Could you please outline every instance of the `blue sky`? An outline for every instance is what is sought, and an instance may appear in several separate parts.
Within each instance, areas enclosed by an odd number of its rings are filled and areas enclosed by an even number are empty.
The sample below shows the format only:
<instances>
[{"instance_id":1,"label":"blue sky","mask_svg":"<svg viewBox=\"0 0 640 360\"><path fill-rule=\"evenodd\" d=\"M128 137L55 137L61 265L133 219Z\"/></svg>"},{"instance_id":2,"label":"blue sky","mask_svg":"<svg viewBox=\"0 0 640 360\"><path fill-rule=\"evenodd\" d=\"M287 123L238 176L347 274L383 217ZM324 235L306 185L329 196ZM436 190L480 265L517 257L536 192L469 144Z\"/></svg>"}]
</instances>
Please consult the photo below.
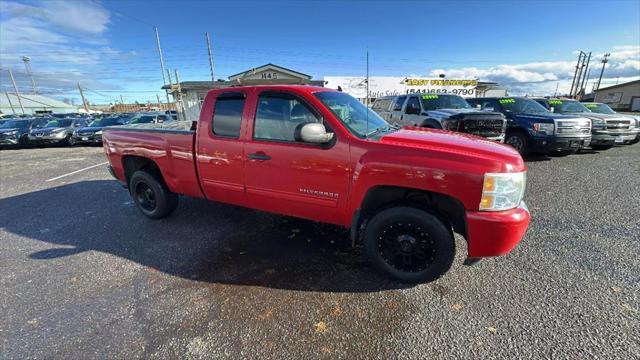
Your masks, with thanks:
<instances>
[{"instance_id":1,"label":"blue sky","mask_svg":"<svg viewBox=\"0 0 640 360\"><path fill-rule=\"evenodd\" d=\"M76 81L89 90L86 95L95 103L109 103L124 98L125 102L155 100L162 83L153 27L158 25L167 68L179 69L181 80L208 80L210 76L204 34L207 30L212 38L217 78L225 78L232 74L270 62L321 78L325 76L356 76L364 74L366 49L370 49L370 75L433 75L445 72L449 78L472 77L500 82L515 94L551 94L559 82L561 91L568 89L578 50L592 51L596 63L606 51L612 53L603 85L640 77L640 1L589 1L579 2L545 1L526 2L522 1L405 2L383 1L356 2L340 1L217 2L201 1L4 1L0 3L0 83L3 91L12 89L5 68L12 67L21 91L30 91L30 83L24 72L21 55L29 55L40 92L59 98L78 99Z\"/></svg>"}]
</instances>

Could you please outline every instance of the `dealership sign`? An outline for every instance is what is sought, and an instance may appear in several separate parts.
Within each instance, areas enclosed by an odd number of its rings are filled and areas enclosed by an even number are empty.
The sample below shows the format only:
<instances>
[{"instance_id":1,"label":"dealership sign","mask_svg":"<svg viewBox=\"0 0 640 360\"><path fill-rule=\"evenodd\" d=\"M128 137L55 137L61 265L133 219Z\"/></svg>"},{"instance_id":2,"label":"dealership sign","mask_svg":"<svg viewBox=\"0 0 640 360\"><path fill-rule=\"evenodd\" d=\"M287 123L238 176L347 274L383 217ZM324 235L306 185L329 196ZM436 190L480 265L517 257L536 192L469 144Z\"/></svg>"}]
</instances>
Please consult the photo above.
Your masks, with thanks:
<instances>
[{"instance_id":1,"label":"dealership sign","mask_svg":"<svg viewBox=\"0 0 640 360\"><path fill-rule=\"evenodd\" d=\"M384 96L417 93L455 94L466 97L471 97L475 96L476 89L478 82L477 80L431 78L411 77L369 77L369 98L376 98ZM357 98L366 98L366 77L330 77L324 77L325 87L336 89L340 88L343 91Z\"/></svg>"}]
</instances>

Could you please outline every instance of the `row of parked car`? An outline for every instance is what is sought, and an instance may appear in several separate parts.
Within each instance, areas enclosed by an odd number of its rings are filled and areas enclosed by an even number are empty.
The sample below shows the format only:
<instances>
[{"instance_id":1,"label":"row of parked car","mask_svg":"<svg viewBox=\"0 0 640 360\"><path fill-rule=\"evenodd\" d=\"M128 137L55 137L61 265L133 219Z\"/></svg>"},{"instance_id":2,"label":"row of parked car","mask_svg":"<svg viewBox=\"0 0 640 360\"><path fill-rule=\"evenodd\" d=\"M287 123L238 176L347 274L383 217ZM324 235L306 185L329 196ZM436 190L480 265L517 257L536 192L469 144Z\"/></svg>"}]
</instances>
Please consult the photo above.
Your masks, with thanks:
<instances>
[{"instance_id":1,"label":"row of parked car","mask_svg":"<svg viewBox=\"0 0 640 360\"><path fill-rule=\"evenodd\" d=\"M130 124L161 123L176 120L176 114L169 112L154 112L152 113L124 113L101 115L65 114L55 114L33 117L18 116L14 117L7 117L0 119L0 147L19 147L35 145L62 145L73 146L77 144L102 144L102 132L104 127Z\"/></svg>"},{"instance_id":2,"label":"row of parked car","mask_svg":"<svg viewBox=\"0 0 640 360\"><path fill-rule=\"evenodd\" d=\"M533 153L568 155L587 147L597 150L605 150L619 144L632 144L640 141L640 116L619 114L603 103L582 103L572 99L552 98L499 97L469 98L465 99L457 95L428 93L401 95L378 98L372 105L372 109L389 122L404 126L416 126L447 130L477 135L514 146L523 156Z\"/></svg>"}]
</instances>

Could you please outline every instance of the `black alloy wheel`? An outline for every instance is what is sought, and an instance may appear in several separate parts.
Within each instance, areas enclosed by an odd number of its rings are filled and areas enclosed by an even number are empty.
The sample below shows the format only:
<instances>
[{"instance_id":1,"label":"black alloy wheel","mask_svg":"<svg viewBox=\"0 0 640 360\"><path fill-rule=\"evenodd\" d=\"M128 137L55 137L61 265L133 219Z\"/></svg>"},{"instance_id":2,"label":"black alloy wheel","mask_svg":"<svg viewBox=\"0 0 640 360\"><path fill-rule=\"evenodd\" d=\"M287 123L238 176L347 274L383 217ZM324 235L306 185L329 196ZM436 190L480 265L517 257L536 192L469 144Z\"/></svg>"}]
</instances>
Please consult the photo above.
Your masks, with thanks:
<instances>
[{"instance_id":1,"label":"black alloy wheel","mask_svg":"<svg viewBox=\"0 0 640 360\"><path fill-rule=\"evenodd\" d=\"M160 219L165 217L175 210L178 204L178 195L170 191L162 179L161 175L156 170L152 173L143 170L139 170L132 175L129 184L129 188L131 196L135 204L142 213L146 216L153 219Z\"/></svg>"},{"instance_id":2,"label":"black alloy wheel","mask_svg":"<svg viewBox=\"0 0 640 360\"><path fill-rule=\"evenodd\" d=\"M156 209L157 205L156 201L156 197L154 193L152 188L147 184L143 182L137 183L136 190L134 190L137 201L143 209L147 211L152 212Z\"/></svg>"},{"instance_id":3,"label":"black alloy wheel","mask_svg":"<svg viewBox=\"0 0 640 360\"><path fill-rule=\"evenodd\" d=\"M383 210L374 216L368 223L364 233L365 251L373 266L397 280L409 283L419 283L432 281L438 278L448 271L452 264L455 253L455 244L449 228L437 217L426 211L417 208L400 206Z\"/></svg>"}]
</instances>

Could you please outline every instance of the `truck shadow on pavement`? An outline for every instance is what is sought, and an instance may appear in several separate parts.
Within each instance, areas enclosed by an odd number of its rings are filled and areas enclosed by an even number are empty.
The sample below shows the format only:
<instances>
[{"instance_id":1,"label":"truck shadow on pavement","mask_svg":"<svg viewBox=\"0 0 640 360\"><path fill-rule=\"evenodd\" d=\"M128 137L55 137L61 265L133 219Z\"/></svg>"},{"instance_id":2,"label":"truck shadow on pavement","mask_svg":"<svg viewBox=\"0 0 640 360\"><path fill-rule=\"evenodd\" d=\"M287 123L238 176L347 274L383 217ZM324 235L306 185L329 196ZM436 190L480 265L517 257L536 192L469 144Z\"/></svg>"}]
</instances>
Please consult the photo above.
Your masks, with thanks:
<instances>
[{"instance_id":1,"label":"truck shadow on pavement","mask_svg":"<svg viewBox=\"0 0 640 360\"><path fill-rule=\"evenodd\" d=\"M95 251L120 257L157 271L195 281L213 283L256 286L307 291L340 292L369 292L409 287L378 274L368 267L359 251L351 248L347 229L201 200L181 197L181 203L175 213L163 220L151 220L144 217L131 202L128 194L116 181L97 180L69 184L6 198L0 200L0 226L6 232L47 243L47 245L36 243L21 244L25 258L40 262L41 274L46 274L49 262L72 256L86 256L86 252Z\"/></svg>"}]
</instances>

